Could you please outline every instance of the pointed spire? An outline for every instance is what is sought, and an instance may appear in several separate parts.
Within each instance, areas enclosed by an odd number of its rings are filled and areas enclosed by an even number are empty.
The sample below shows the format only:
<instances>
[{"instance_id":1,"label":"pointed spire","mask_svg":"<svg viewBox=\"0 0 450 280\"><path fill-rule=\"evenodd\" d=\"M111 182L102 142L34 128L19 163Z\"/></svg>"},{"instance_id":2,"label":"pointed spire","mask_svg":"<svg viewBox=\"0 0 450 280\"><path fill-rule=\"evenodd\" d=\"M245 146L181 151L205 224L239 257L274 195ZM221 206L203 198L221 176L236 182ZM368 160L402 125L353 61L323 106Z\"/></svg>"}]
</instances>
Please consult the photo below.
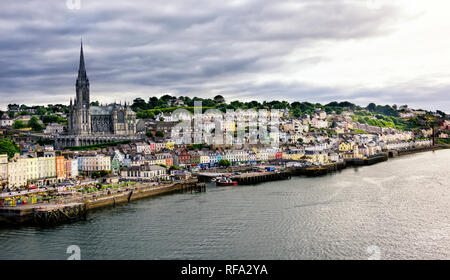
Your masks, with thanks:
<instances>
[{"instance_id":1,"label":"pointed spire","mask_svg":"<svg viewBox=\"0 0 450 280\"><path fill-rule=\"evenodd\" d=\"M79 70L78 74L78 78L85 78L87 79L85 64L84 59L83 47L82 38L81 40L80 57Z\"/></svg>"}]
</instances>

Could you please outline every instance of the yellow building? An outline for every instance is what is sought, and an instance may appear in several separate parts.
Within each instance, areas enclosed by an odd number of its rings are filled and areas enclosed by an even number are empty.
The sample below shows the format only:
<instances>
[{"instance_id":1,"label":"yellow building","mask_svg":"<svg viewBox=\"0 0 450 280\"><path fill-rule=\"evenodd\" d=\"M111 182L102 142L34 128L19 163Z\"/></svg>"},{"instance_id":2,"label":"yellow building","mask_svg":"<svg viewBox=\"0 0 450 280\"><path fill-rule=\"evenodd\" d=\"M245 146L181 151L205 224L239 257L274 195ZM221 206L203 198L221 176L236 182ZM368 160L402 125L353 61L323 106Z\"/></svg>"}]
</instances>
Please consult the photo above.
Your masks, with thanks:
<instances>
[{"instance_id":1,"label":"yellow building","mask_svg":"<svg viewBox=\"0 0 450 280\"><path fill-rule=\"evenodd\" d=\"M28 183L33 183L39 185L43 185L55 182L56 178L56 158L53 156L45 156L43 157L25 157L24 159L26 163L26 176Z\"/></svg>"},{"instance_id":2,"label":"yellow building","mask_svg":"<svg viewBox=\"0 0 450 280\"><path fill-rule=\"evenodd\" d=\"M1 154L0 157L0 186L5 185L7 184L8 178L8 158L7 154Z\"/></svg>"},{"instance_id":3,"label":"yellow building","mask_svg":"<svg viewBox=\"0 0 450 280\"><path fill-rule=\"evenodd\" d=\"M175 143L171 141L172 142L167 142L166 144L166 148L170 150L174 150Z\"/></svg>"},{"instance_id":4,"label":"yellow building","mask_svg":"<svg viewBox=\"0 0 450 280\"><path fill-rule=\"evenodd\" d=\"M351 151L353 147L353 144L351 143L343 142L339 144L339 152L343 153Z\"/></svg>"},{"instance_id":5,"label":"yellow building","mask_svg":"<svg viewBox=\"0 0 450 280\"><path fill-rule=\"evenodd\" d=\"M56 161L54 156L36 157L31 155L27 155L22 157L17 153L7 164L7 175L8 185L10 188L27 186L29 184L43 185L55 182L56 178Z\"/></svg>"},{"instance_id":6,"label":"yellow building","mask_svg":"<svg viewBox=\"0 0 450 280\"><path fill-rule=\"evenodd\" d=\"M309 161L314 164L319 165L323 165L329 163L328 154L324 153L312 153L306 155L306 160Z\"/></svg>"},{"instance_id":7,"label":"yellow building","mask_svg":"<svg viewBox=\"0 0 450 280\"><path fill-rule=\"evenodd\" d=\"M165 157L157 157L155 160L155 165L165 165L166 161Z\"/></svg>"},{"instance_id":8,"label":"yellow building","mask_svg":"<svg viewBox=\"0 0 450 280\"><path fill-rule=\"evenodd\" d=\"M301 160L305 153L298 151L293 150L295 151L290 150L292 151L283 151L282 154L282 159L287 160L293 160L297 161Z\"/></svg>"},{"instance_id":9,"label":"yellow building","mask_svg":"<svg viewBox=\"0 0 450 280\"><path fill-rule=\"evenodd\" d=\"M8 164L8 187L12 188L25 186L27 183L27 175L25 171L27 170L27 163L24 159L20 158L19 154L16 154L11 160Z\"/></svg>"}]
</instances>

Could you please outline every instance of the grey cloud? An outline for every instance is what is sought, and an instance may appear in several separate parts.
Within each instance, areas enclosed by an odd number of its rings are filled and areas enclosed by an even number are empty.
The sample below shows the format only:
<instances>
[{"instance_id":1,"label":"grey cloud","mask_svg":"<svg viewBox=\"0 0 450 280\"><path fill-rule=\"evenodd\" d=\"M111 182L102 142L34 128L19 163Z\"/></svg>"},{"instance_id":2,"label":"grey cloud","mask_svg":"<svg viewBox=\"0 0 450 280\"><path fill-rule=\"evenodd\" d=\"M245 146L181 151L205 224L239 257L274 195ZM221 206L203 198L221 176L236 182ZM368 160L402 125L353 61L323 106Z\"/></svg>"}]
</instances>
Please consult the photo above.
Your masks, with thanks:
<instances>
[{"instance_id":1,"label":"grey cloud","mask_svg":"<svg viewBox=\"0 0 450 280\"><path fill-rule=\"evenodd\" d=\"M79 41L83 36L87 69L91 82L92 99L105 99L113 93L115 99L132 99L139 96L146 98L150 95L167 92L172 92L182 95L193 95L206 96L219 91L229 98L250 99L254 97L275 99L332 101L344 97L355 100L372 93L351 89L316 88L310 85L275 82L261 84L257 82L260 75L267 73L282 73L287 70L282 58L296 50L313 48L318 42L361 39L386 34L392 22L401 14L394 6L388 6L381 12L374 12L367 9L362 1L329 1L325 0L289 1L246 1L242 4L227 1L185 0L164 1L160 0L146 1L82 1L81 10L69 10L63 0L49 1L24 1L7 3L0 12L2 23L0 30L0 74L2 106L11 103L50 103L58 101L66 104L74 94L74 82L78 63ZM295 60L295 68L308 67L328 58L318 56Z\"/></svg>"}]
</instances>

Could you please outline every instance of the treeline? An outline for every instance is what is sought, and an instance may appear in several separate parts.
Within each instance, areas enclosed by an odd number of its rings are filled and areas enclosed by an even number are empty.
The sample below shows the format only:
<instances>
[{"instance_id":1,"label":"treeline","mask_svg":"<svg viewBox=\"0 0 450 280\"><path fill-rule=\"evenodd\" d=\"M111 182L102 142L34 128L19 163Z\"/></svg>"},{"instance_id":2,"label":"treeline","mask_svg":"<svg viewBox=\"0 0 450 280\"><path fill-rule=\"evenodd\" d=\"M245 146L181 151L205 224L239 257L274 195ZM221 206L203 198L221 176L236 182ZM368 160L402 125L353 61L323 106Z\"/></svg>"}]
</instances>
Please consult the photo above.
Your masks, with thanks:
<instances>
[{"instance_id":1,"label":"treeline","mask_svg":"<svg viewBox=\"0 0 450 280\"><path fill-rule=\"evenodd\" d=\"M146 100L142 98L137 98L133 100L131 107L137 114L137 118L152 118L161 113L170 113L177 109L183 108L193 113L195 101L202 101L202 107L207 109L216 108L225 113L227 109L239 110L237 109L253 109L257 110L264 109L275 109L288 110L292 116L298 117L304 114L312 114L318 109L326 111L328 113L334 112L339 114L346 110L353 110L355 111L366 110L375 114L397 117L399 116L399 110L396 105L378 105L371 103L366 107L359 106L347 101L340 102L334 101L324 105L319 103L279 101L277 100L260 102L255 100L246 102L238 100L227 102L222 95L217 95L213 98L206 98L182 96L174 96L167 94L160 97L152 96ZM30 106L14 104L9 104L8 109L10 114L15 115L11 110L20 108L21 112L18 114L29 114L38 115L41 120L46 124L53 122L63 123L67 121L54 114L59 113L68 113L68 106L60 104L49 104L46 106ZM98 101L95 101L90 104L95 107L100 105ZM444 116L444 112L439 111Z\"/></svg>"},{"instance_id":2,"label":"treeline","mask_svg":"<svg viewBox=\"0 0 450 280\"><path fill-rule=\"evenodd\" d=\"M16 129L30 128L34 131L38 132L42 131L45 127L47 125L50 123L59 123L63 124L67 123L67 120L59 116L55 115L45 115L40 117L41 122L36 116L32 116L28 122L25 122L21 120L14 121L13 128Z\"/></svg>"},{"instance_id":3,"label":"treeline","mask_svg":"<svg viewBox=\"0 0 450 280\"><path fill-rule=\"evenodd\" d=\"M418 128L429 128L437 125L438 119L434 117L425 115L423 116L418 116L406 119L401 119L395 116L388 116L385 112L381 114L377 113L373 113L369 111L355 111L355 113L352 117L353 121L379 127L389 127L394 128L400 130L412 130Z\"/></svg>"},{"instance_id":4,"label":"treeline","mask_svg":"<svg viewBox=\"0 0 450 280\"><path fill-rule=\"evenodd\" d=\"M225 113L227 109L237 110L240 109L253 109L258 110L265 109L269 110L273 109L288 110L294 117L298 117L303 114L312 114L318 109L324 110L328 113L334 112L339 113L346 109L362 109L362 108L352 103L346 101L342 102L333 102L323 105L319 103L299 102L278 101L278 100L260 102L255 100L246 102L237 100L227 103L223 96L219 95L216 96L212 99L196 97L192 98L185 96L176 97L169 95L163 95L162 97L158 98L154 96L149 98L147 102L141 98L136 98L130 107L137 112L137 118L152 118L160 113L170 113L177 109L186 109L192 112L194 111L194 106L196 101L201 101L203 109L215 108Z\"/></svg>"},{"instance_id":5,"label":"treeline","mask_svg":"<svg viewBox=\"0 0 450 280\"><path fill-rule=\"evenodd\" d=\"M176 110L179 109L183 109L188 111L192 113L194 113L195 107L191 106L193 107L172 107L164 108L152 109L140 110L138 109L136 113L137 118L147 119L149 118L153 118L161 113L171 113ZM202 106L202 112L205 112L206 110L215 108L217 107L208 107ZM161 119L162 122L165 119Z\"/></svg>"},{"instance_id":6,"label":"treeline","mask_svg":"<svg viewBox=\"0 0 450 280\"><path fill-rule=\"evenodd\" d=\"M17 129L30 128L34 131L42 131L44 128L42 124L40 123L38 118L34 116L32 117L31 117L29 121L26 124L24 121L20 120L15 121L12 128Z\"/></svg>"},{"instance_id":7,"label":"treeline","mask_svg":"<svg viewBox=\"0 0 450 280\"><path fill-rule=\"evenodd\" d=\"M68 106L61 104L49 104L46 106L38 105L32 106L28 106L24 104L20 105L16 104L8 104L7 109L8 107L8 112L10 113L10 117L14 117L15 116L14 111L18 110L20 111L16 114L19 115L37 115L41 116L50 114L61 113L68 113L69 109Z\"/></svg>"},{"instance_id":8,"label":"treeline","mask_svg":"<svg viewBox=\"0 0 450 280\"><path fill-rule=\"evenodd\" d=\"M398 109L396 105L394 105L391 107L390 105L386 105L382 106L374 104L375 103L370 103L366 108L367 110L371 112L385 115L390 116L398 117L399 115Z\"/></svg>"}]
</instances>

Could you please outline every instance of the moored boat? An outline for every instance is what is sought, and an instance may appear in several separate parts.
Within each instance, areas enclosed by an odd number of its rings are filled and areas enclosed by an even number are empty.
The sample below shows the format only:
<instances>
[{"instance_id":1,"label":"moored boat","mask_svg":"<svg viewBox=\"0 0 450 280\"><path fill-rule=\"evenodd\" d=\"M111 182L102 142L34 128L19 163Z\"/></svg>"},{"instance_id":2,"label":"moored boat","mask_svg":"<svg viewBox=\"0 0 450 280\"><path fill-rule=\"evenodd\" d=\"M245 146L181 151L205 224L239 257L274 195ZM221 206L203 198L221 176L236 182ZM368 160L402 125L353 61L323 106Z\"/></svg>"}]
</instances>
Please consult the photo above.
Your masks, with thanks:
<instances>
[{"instance_id":1,"label":"moored boat","mask_svg":"<svg viewBox=\"0 0 450 280\"><path fill-rule=\"evenodd\" d=\"M216 180L216 185L219 186L234 186L238 185L238 182L236 181L234 181L228 178L221 178Z\"/></svg>"}]
</instances>

